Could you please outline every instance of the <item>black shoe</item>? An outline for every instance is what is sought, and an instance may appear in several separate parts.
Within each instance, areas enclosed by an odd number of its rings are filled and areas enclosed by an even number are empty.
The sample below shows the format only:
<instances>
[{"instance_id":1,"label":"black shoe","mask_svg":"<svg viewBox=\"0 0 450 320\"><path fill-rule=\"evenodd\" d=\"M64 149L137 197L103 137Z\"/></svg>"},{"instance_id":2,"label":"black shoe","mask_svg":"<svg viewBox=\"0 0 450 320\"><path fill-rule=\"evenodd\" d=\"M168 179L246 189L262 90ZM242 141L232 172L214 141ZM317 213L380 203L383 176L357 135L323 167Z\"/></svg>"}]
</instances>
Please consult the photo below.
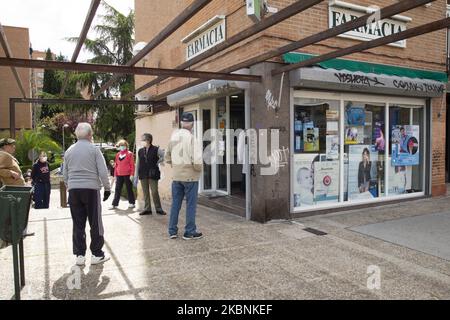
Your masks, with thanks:
<instances>
[{"instance_id":1,"label":"black shoe","mask_svg":"<svg viewBox=\"0 0 450 320\"><path fill-rule=\"evenodd\" d=\"M152 215L152 211L144 211L139 214L140 215L142 216L143 215Z\"/></svg>"},{"instance_id":2,"label":"black shoe","mask_svg":"<svg viewBox=\"0 0 450 320\"><path fill-rule=\"evenodd\" d=\"M184 240L192 240L201 239L203 237L202 233L198 232L196 232L190 235L184 234L183 237Z\"/></svg>"},{"instance_id":3,"label":"black shoe","mask_svg":"<svg viewBox=\"0 0 450 320\"><path fill-rule=\"evenodd\" d=\"M165 214L167 213L162 210L155 212L159 215L167 215Z\"/></svg>"}]
</instances>

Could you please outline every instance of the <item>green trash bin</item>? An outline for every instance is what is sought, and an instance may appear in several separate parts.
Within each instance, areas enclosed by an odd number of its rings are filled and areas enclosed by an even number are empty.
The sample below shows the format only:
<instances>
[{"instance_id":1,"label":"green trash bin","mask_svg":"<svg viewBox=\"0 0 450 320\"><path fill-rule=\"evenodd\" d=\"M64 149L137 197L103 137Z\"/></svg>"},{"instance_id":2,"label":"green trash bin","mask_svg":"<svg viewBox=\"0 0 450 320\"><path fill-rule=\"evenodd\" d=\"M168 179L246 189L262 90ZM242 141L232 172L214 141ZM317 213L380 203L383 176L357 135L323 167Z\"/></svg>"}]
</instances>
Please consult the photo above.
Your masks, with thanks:
<instances>
[{"instance_id":1,"label":"green trash bin","mask_svg":"<svg viewBox=\"0 0 450 320\"><path fill-rule=\"evenodd\" d=\"M20 292L25 285L25 268L24 263L23 236L28 224L29 212L31 205L31 200L33 192L33 187L21 186L4 186L0 188L0 243L12 244L13 253L14 275L15 299L20 300L21 293Z\"/></svg>"},{"instance_id":2,"label":"green trash bin","mask_svg":"<svg viewBox=\"0 0 450 320\"><path fill-rule=\"evenodd\" d=\"M8 186L6 185L0 188L0 239L8 243L13 243L14 238L17 241L22 238L22 235L28 224L29 213L31 205L31 200L33 191L33 187L25 186ZM11 196L16 200L15 213L17 217L17 231L16 237L13 237L12 223L10 209Z\"/></svg>"}]
</instances>

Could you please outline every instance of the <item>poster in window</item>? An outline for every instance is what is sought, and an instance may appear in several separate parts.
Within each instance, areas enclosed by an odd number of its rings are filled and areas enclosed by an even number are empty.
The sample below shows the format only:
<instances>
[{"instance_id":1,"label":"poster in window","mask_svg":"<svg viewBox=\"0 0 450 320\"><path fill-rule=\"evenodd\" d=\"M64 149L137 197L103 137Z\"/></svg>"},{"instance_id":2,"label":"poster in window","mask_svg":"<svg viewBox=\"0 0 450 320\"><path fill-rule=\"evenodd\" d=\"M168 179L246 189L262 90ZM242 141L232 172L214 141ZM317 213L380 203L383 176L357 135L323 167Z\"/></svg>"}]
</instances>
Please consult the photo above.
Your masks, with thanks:
<instances>
[{"instance_id":1,"label":"poster in window","mask_svg":"<svg viewBox=\"0 0 450 320\"><path fill-rule=\"evenodd\" d=\"M337 121L328 121L327 124L327 134L338 134L339 130L339 122Z\"/></svg>"},{"instance_id":2,"label":"poster in window","mask_svg":"<svg viewBox=\"0 0 450 320\"><path fill-rule=\"evenodd\" d=\"M319 161L319 154L294 154L294 162L293 166L294 170L293 193L294 207L301 207L314 205L314 163Z\"/></svg>"},{"instance_id":3,"label":"poster in window","mask_svg":"<svg viewBox=\"0 0 450 320\"><path fill-rule=\"evenodd\" d=\"M366 113L364 107L348 106L347 105L346 112L347 125L352 126L364 126L366 122Z\"/></svg>"},{"instance_id":4,"label":"poster in window","mask_svg":"<svg viewBox=\"0 0 450 320\"><path fill-rule=\"evenodd\" d=\"M304 151L307 152L318 152L319 150L319 128L305 128L304 131Z\"/></svg>"},{"instance_id":5,"label":"poster in window","mask_svg":"<svg viewBox=\"0 0 450 320\"><path fill-rule=\"evenodd\" d=\"M420 160L419 153L419 147L420 127L417 125L397 125L392 127L392 134L391 138L392 146L392 166L408 166L419 165Z\"/></svg>"},{"instance_id":6,"label":"poster in window","mask_svg":"<svg viewBox=\"0 0 450 320\"><path fill-rule=\"evenodd\" d=\"M380 152L384 152L385 150L385 145L384 126L384 122L382 121L376 121L374 125L373 134L373 142L374 140L376 150Z\"/></svg>"},{"instance_id":7,"label":"poster in window","mask_svg":"<svg viewBox=\"0 0 450 320\"><path fill-rule=\"evenodd\" d=\"M314 202L337 202L339 198L339 161L324 161L320 162L314 162Z\"/></svg>"},{"instance_id":8,"label":"poster in window","mask_svg":"<svg viewBox=\"0 0 450 320\"><path fill-rule=\"evenodd\" d=\"M338 121L339 119L339 111L337 110L326 110L326 120L329 121Z\"/></svg>"},{"instance_id":9,"label":"poster in window","mask_svg":"<svg viewBox=\"0 0 450 320\"><path fill-rule=\"evenodd\" d=\"M373 145L351 145L349 148L348 182L348 197L350 200L363 199L370 199L378 197L378 173L377 169L378 153Z\"/></svg>"},{"instance_id":10,"label":"poster in window","mask_svg":"<svg viewBox=\"0 0 450 320\"><path fill-rule=\"evenodd\" d=\"M326 138L326 156L328 160L335 160L339 159L339 136L335 135L327 135Z\"/></svg>"},{"instance_id":11,"label":"poster in window","mask_svg":"<svg viewBox=\"0 0 450 320\"><path fill-rule=\"evenodd\" d=\"M347 127L345 133L345 144L349 145L354 144L360 144L364 143L364 127L362 126L358 126L354 127Z\"/></svg>"},{"instance_id":12,"label":"poster in window","mask_svg":"<svg viewBox=\"0 0 450 320\"><path fill-rule=\"evenodd\" d=\"M389 195L399 195L407 193L407 190L411 190L412 180L412 167L408 166L391 166L389 173Z\"/></svg>"}]
</instances>

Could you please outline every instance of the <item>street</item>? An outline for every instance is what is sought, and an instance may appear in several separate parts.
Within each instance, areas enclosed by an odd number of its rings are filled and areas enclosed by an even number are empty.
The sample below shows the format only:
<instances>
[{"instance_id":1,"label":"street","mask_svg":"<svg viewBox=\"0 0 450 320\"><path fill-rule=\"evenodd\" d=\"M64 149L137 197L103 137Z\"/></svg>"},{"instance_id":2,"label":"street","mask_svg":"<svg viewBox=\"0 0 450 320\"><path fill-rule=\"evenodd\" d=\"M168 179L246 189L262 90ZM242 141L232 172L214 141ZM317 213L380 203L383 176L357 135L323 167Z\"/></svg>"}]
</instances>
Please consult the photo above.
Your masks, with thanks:
<instances>
[{"instance_id":1,"label":"street","mask_svg":"<svg viewBox=\"0 0 450 320\"><path fill-rule=\"evenodd\" d=\"M105 227L105 249L112 259L103 265L90 266L88 256L86 267L79 269L74 266L71 245L71 221L69 208L59 209L59 190L53 190L51 210L31 210L29 227L36 235L25 239L26 286L22 291L22 299L297 299L450 299L450 258L447 251L427 252L427 235L433 234L433 230L417 231L416 241L400 234L393 237L385 232L377 232L376 224L394 222L397 228L386 226L384 230L402 230L401 221L411 226L412 218L435 222L436 230L445 229L443 223L449 223L450 196L446 196L397 204L310 217L291 221L279 221L263 224L247 221L234 215L199 206L197 223L199 230L205 234L204 239L187 241L182 239L170 240L167 234L168 216L138 216L138 210L128 210L126 201L122 201L118 211L106 211L107 203L103 203L103 219ZM1 283L0 299L11 299L14 293L11 248L0 250ZM320 231L327 234L320 236L302 229L307 228ZM184 213L183 207L179 227L183 231ZM163 207L168 212L171 206L164 202ZM370 237L362 233L375 233Z\"/></svg>"}]
</instances>

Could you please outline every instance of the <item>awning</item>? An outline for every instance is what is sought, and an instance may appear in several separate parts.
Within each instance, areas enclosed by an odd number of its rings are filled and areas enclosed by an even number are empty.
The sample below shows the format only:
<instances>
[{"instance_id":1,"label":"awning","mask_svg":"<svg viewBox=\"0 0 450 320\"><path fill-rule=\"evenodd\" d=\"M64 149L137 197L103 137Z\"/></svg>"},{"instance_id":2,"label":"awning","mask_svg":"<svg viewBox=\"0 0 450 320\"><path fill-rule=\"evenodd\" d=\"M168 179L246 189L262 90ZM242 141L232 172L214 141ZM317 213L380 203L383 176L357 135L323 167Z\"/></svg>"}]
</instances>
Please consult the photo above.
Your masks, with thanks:
<instances>
[{"instance_id":1,"label":"awning","mask_svg":"<svg viewBox=\"0 0 450 320\"><path fill-rule=\"evenodd\" d=\"M346 70L352 72L357 72L370 73L380 75L385 75L403 77L422 79L433 80L446 83L448 82L448 75L444 72L421 70L395 66L371 63L342 59L334 59L318 63L317 65L325 69ZM283 55L284 62L292 64L296 63L315 57L315 55L309 54L292 52Z\"/></svg>"},{"instance_id":2,"label":"awning","mask_svg":"<svg viewBox=\"0 0 450 320\"><path fill-rule=\"evenodd\" d=\"M167 103L172 107L177 107L197 102L198 101L234 94L240 92L249 88L249 83L240 81L215 80L211 80L183 90L167 96ZM250 74L249 69L242 69L233 73L242 74Z\"/></svg>"},{"instance_id":3,"label":"awning","mask_svg":"<svg viewBox=\"0 0 450 320\"><path fill-rule=\"evenodd\" d=\"M336 59L317 64L319 66L301 68L294 70L289 73L291 87L340 91L345 91L397 95L416 97L439 97L446 92L447 75L445 73L419 70L353 61L349 60ZM292 63L307 59L313 55L291 53L284 56ZM445 81L442 80L445 75Z\"/></svg>"}]
</instances>

